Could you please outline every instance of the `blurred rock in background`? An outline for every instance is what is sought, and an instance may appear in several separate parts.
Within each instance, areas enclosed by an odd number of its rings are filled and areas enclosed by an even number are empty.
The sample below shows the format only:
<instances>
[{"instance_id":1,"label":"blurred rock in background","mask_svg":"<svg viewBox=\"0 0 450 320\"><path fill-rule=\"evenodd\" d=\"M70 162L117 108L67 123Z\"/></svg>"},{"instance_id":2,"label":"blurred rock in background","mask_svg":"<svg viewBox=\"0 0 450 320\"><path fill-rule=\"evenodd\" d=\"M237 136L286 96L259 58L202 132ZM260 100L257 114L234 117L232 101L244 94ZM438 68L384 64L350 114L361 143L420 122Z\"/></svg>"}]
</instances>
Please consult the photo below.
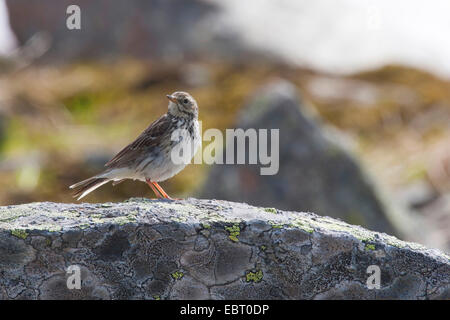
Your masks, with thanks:
<instances>
[{"instance_id":1,"label":"blurred rock in background","mask_svg":"<svg viewBox=\"0 0 450 320\"><path fill-rule=\"evenodd\" d=\"M201 56L206 57L211 54L221 58L243 59L248 47L241 46L238 33L228 34L219 17L219 12L223 11L216 1L198 0L187 1L177 0L136 0L132 1L110 0L69 0L53 1L7 0L11 21L11 26L20 44L24 44L38 33L47 35L52 44L40 60L47 62L66 62L97 58L116 58L123 55L128 56L141 57L173 62L180 62L187 57ZM66 20L69 15L65 14L67 6L77 4L81 8L82 30L69 30L66 26Z\"/></svg>"},{"instance_id":2,"label":"blurred rock in background","mask_svg":"<svg viewBox=\"0 0 450 320\"><path fill-rule=\"evenodd\" d=\"M375 187L356 158L343 146L341 133L326 127L312 117L311 110L299 96L294 85L286 81L277 80L259 89L253 94L251 99L239 114L236 128L251 129L279 129L279 172L275 175L261 175L260 170L261 165L216 165L211 169L207 181L199 195L204 198L214 198L249 203L255 205L280 208L285 210L308 211L323 215L330 215L350 223L364 226L370 229L408 237L413 236L413 221L404 217L399 220L398 212L394 213L392 208L380 198ZM249 149L247 144L245 150L248 164ZM236 141L226 141L231 149ZM234 155L236 164L236 149Z\"/></svg>"}]
</instances>

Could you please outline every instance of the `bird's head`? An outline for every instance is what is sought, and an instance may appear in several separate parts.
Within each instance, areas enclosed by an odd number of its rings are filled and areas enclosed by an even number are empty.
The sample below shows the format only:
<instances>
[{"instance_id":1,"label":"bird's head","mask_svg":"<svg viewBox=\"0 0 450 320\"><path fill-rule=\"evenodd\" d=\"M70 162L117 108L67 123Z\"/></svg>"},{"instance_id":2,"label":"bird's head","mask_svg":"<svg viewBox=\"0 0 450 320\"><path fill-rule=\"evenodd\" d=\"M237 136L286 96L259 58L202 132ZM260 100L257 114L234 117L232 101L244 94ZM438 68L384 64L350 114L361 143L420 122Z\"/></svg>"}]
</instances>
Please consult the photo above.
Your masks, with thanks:
<instances>
[{"instance_id":1,"label":"bird's head","mask_svg":"<svg viewBox=\"0 0 450 320\"><path fill-rule=\"evenodd\" d=\"M198 108L197 103L193 97L189 94L185 92L175 92L170 95L166 95L169 100L168 110L171 115L179 117L192 118L198 116Z\"/></svg>"}]
</instances>

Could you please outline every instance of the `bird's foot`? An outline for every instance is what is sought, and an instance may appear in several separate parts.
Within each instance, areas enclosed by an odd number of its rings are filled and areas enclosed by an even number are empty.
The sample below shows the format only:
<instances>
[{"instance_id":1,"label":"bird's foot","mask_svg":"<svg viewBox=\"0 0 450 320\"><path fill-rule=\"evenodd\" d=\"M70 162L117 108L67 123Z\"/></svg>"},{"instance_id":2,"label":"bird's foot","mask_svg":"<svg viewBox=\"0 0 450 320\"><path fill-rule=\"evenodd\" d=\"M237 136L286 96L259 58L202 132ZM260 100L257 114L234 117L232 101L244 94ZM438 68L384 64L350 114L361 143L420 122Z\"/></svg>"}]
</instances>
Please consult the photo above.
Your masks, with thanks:
<instances>
[{"instance_id":1,"label":"bird's foot","mask_svg":"<svg viewBox=\"0 0 450 320\"><path fill-rule=\"evenodd\" d=\"M171 198L162 188L157 182L152 182L151 180L147 179L146 181L157 197L159 199L166 199L172 201L178 200L182 200L184 199L176 198Z\"/></svg>"},{"instance_id":2,"label":"bird's foot","mask_svg":"<svg viewBox=\"0 0 450 320\"><path fill-rule=\"evenodd\" d=\"M180 200L185 200L182 198L174 198L169 197L165 198L165 199L173 201Z\"/></svg>"}]
</instances>

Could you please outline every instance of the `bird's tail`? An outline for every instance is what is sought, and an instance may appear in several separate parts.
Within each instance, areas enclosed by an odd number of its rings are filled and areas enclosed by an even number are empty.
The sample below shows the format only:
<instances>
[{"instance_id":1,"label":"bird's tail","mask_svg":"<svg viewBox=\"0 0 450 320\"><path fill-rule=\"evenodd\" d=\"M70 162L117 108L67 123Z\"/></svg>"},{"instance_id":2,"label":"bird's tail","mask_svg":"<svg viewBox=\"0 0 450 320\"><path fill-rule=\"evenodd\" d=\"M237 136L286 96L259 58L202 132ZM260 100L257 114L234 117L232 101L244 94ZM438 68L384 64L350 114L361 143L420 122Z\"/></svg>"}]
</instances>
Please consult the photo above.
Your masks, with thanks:
<instances>
[{"instance_id":1,"label":"bird's tail","mask_svg":"<svg viewBox=\"0 0 450 320\"><path fill-rule=\"evenodd\" d=\"M91 192L110 181L110 179L106 178L101 178L97 176L95 176L88 179L82 181L70 186L71 189L74 189L74 197L78 197L77 198L78 201Z\"/></svg>"}]
</instances>

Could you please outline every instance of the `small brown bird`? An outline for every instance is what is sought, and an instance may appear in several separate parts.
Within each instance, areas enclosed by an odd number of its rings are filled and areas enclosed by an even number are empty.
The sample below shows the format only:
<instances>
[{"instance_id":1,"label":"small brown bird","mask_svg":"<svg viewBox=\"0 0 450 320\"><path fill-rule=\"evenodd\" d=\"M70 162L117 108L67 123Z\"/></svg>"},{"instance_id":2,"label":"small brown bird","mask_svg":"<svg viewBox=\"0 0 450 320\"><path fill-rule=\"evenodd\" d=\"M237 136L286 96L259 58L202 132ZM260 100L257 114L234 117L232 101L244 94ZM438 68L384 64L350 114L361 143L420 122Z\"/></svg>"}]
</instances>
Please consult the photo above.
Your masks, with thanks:
<instances>
[{"instance_id":1,"label":"small brown bird","mask_svg":"<svg viewBox=\"0 0 450 320\"><path fill-rule=\"evenodd\" d=\"M107 169L101 173L69 187L75 191L74 196L79 200L99 187L111 181L116 185L126 179L140 180L146 182L158 198L171 199L158 183L172 177L178 173L189 163L201 144L198 116L198 108L197 103L191 95L185 92L176 92L166 97L169 99L168 112L152 123L140 134L138 138L122 150L105 165ZM185 161L176 160L173 155L181 155Z\"/></svg>"}]
</instances>

